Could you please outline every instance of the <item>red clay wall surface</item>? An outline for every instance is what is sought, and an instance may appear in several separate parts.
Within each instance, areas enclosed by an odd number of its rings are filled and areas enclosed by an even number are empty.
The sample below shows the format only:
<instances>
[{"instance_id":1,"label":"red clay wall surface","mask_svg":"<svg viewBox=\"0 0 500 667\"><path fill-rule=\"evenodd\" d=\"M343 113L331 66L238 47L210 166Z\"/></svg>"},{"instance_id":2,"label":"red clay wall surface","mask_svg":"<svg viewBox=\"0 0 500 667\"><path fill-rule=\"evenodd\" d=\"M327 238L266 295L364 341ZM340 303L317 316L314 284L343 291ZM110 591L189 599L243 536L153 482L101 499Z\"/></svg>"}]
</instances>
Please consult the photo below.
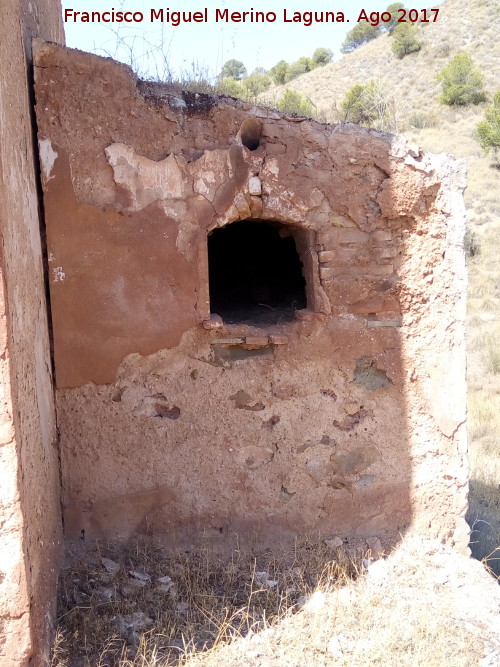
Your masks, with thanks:
<instances>
[{"instance_id":1,"label":"red clay wall surface","mask_svg":"<svg viewBox=\"0 0 500 667\"><path fill-rule=\"evenodd\" d=\"M46 214L66 535L125 539L143 533L179 540L221 542L237 533L276 541L302 533L363 537L403 533L411 527L466 548L469 534L464 520L467 488L464 335L465 295L463 164L444 156L427 156L398 138L350 125L328 126L240 102L175 91L164 86L137 82L128 68L110 60L49 45L39 45L36 60L37 110ZM264 315L237 322L214 309L210 241L225 228L244 220L256 227L270 221L283 237L293 237L306 283L306 303L296 306L292 317L269 322ZM246 247L236 245L227 252L234 268L248 261ZM276 309L271 293L256 283L258 307Z\"/></svg>"},{"instance_id":2,"label":"red clay wall surface","mask_svg":"<svg viewBox=\"0 0 500 667\"><path fill-rule=\"evenodd\" d=\"M38 165L33 144L31 65L31 38L37 36L60 42L64 40L58 0L2 0L0 15L0 60L2 64L0 79L0 227L1 303L0 326L1 350L0 366L1 382L0 462L1 472L0 495L0 666L41 665L47 655L55 606L55 590L61 550L59 471L45 293L43 278L39 204L37 187Z\"/></svg>"}]
</instances>

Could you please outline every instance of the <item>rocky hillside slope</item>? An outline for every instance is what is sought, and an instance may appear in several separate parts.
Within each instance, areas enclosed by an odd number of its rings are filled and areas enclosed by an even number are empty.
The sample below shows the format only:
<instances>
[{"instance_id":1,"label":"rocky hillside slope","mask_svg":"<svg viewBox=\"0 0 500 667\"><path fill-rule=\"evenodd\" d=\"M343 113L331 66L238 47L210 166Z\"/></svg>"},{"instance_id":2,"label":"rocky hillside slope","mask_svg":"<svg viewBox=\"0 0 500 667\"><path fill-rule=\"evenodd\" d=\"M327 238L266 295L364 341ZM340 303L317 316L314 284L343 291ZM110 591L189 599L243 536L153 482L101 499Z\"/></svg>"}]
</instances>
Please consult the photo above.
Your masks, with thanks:
<instances>
[{"instance_id":1,"label":"rocky hillside slope","mask_svg":"<svg viewBox=\"0 0 500 667\"><path fill-rule=\"evenodd\" d=\"M395 99L398 118L403 126L412 112L425 110L441 116L444 111L438 100L440 85L435 76L457 51L465 50L481 68L485 76L487 89L491 94L500 84L500 47L498 40L500 21L500 4L495 0L445 0L440 6L440 12L436 23L421 24L420 38L425 44L420 52L411 54L400 60L391 52L392 37L386 33L323 68L318 68L264 94L268 98L279 100L286 88L294 89L310 99L320 113L333 120L333 110L352 86L374 80L378 81L388 97Z\"/></svg>"}]
</instances>

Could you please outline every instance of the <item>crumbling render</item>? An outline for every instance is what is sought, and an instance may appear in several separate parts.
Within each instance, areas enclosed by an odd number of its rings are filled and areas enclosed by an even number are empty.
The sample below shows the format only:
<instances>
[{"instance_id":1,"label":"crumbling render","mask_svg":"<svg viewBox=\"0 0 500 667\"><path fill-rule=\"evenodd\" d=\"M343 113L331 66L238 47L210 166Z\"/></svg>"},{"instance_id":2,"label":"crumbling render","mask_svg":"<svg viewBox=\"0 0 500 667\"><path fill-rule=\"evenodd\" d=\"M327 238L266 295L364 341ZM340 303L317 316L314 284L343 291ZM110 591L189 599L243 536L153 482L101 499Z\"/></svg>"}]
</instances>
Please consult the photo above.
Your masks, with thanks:
<instances>
[{"instance_id":1,"label":"crumbling render","mask_svg":"<svg viewBox=\"0 0 500 667\"><path fill-rule=\"evenodd\" d=\"M332 126L301 118L287 119L277 112L235 100L183 93L159 84L137 82L129 69L111 60L40 43L36 63L37 108L43 167L63 488L67 538L81 535L126 538L146 532L167 540L219 543L234 533L275 543L299 533L353 536L398 535L412 527L467 548L466 505L464 338L463 165L446 156L426 156L400 138L350 125ZM210 252L211 241L230 228L242 232L224 236L221 252ZM262 250L251 238L260 230L268 240ZM276 244L276 252L266 254L267 243Z\"/></svg>"}]
</instances>

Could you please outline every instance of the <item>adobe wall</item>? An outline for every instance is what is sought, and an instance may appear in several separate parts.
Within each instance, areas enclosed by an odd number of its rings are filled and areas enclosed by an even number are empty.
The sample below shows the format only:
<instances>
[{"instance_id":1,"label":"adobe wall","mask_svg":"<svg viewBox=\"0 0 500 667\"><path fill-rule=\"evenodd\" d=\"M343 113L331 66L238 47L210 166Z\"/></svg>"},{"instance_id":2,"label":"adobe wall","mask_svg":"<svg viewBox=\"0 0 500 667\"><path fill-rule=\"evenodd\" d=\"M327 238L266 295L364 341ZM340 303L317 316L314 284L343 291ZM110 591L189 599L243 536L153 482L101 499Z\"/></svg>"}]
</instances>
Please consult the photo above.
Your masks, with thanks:
<instances>
[{"instance_id":1,"label":"adobe wall","mask_svg":"<svg viewBox=\"0 0 500 667\"><path fill-rule=\"evenodd\" d=\"M61 551L59 477L54 405L40 234L40 218L38 194L38 164L32 141L34 135L32 105L31 58L31 37L36 36L62 42L64 38L58 0L2 0L0 15L0 60L2 67L0 78L0 292L1 386L0 457L1 478L0 489L0 666L40 664L47 653L55 607L55 589Z\"/></svg>"},{"instance_id":2,"label":"adobe wall","mask_svg":"<svg viewBox=\"0 0 500 667\"><path fill-rule=\"evenodd\" d=\"M463 164L445 156L426 156L399 138L353 126L323 125L229 99L216 99L136 81L128 68L110 60L50 45L39 45L36 60L37 111L46 213L66 536L126 539L142 532L170 539L216 543L250 533L270 542L301 533L363 537L403 533L412 528L467 548L468 530L464 520L467 488L464 335L465 297ZM298 309L292 322L230 324L211 311L207 235L239 220L271 221L294 238L306 281L307 307Z\"/></svg>"}]
</instances>

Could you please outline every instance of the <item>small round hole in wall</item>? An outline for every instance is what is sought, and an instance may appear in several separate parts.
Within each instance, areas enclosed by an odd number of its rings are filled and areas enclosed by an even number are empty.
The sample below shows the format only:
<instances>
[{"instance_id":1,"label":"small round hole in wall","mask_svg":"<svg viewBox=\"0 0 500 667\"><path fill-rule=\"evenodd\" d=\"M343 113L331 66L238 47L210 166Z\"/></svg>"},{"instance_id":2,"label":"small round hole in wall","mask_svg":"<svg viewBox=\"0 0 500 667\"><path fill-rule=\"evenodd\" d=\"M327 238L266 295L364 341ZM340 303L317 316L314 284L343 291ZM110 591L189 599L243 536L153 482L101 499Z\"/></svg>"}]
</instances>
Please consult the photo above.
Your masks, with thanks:
<instances>
[{"instance_id":1,"label":"small round hole in wall","mask_svg":"<svg viewBox=\"0 0 500 667\"><path fill-rule=\"evenodd\" d=\"M252 151L256 150L260 146L260 142L262 127L260 122L252 118L248 118L243 121L241 125L238 137L242 145Z\"/></svg>"}]
</instances>

